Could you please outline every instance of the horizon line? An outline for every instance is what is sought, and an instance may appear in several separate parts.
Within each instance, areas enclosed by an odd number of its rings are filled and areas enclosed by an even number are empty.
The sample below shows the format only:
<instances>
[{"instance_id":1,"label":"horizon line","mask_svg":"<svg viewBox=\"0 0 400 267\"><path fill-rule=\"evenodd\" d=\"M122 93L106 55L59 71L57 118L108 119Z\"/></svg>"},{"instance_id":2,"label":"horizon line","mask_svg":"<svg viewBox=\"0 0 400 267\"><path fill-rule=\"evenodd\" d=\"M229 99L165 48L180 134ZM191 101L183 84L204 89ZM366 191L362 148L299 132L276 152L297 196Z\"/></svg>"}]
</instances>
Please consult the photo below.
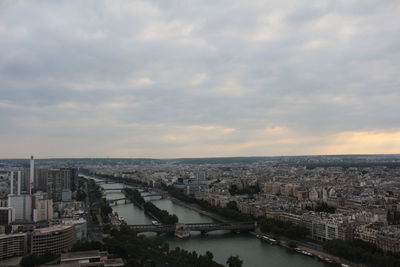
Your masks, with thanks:
<instances>
[{"instance_id":1,"label":"horizon line","mask_svg":"<svg viewBox=\"0 0 400 267\"><path fill-rule=\"evenodd\" d=\"M329 157L336 156L400 156L400 153L385 153L383 154L314 154L292 155L281 155L259 156L221 156L199 157L179 157L175 158L171 157L172 158L142 157L120 157L122 158L116 157L55 157L33 158L36 160L65 159L132 159L155 160L168 160L191 159L211 159L244 158L264 158L287 157L316 157L331 156ZM0 158L0 160L23 160L25 159L30 160L30 156L24 158Z\"/></svg>"}]
</instances>

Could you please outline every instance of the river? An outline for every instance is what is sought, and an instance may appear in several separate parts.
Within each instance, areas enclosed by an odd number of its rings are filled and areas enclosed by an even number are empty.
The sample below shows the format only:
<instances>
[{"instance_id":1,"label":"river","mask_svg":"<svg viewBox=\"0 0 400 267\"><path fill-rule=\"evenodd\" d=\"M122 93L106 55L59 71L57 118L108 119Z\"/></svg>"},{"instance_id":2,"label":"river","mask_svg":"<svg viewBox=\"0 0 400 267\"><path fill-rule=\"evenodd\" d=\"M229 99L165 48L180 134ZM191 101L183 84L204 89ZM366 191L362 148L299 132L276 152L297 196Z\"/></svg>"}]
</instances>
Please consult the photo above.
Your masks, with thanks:
<instances>
[{"instance_id":1,"label":"river","mask_svg":"<svg viewBox=\"0 0 400 267\"><path fill-rule=\"evenodd\" d=\"M294 266L299 267L321 267L326 265L310 257L304 256L279 246L269 244L259 239L248 233L242 233L238 234L222 231L209 232L206 236L194 233L187 239L181 239L171 236L165 236L166 241L170 244L170 248L178 246L189 251L195 251L200 254L204 254L207 251L212 251L215 260L220 263L225 264L228 257L232 255L238 255L244 262L243 267L290 267ZM160 208L177 215L180 222L188 223L205 222L213 222L214 220L188 208L178 205L167 199L150 200ZM124 217L128 224L151 224L152 219L145 214L141 209L132 204L120 204L112 207L120 216ZM109 199L116 199L125 196L119 192L107 192L105 196ZM121 188L123 184L101 184L105 188Z\"/></svg>"}]
</instances>

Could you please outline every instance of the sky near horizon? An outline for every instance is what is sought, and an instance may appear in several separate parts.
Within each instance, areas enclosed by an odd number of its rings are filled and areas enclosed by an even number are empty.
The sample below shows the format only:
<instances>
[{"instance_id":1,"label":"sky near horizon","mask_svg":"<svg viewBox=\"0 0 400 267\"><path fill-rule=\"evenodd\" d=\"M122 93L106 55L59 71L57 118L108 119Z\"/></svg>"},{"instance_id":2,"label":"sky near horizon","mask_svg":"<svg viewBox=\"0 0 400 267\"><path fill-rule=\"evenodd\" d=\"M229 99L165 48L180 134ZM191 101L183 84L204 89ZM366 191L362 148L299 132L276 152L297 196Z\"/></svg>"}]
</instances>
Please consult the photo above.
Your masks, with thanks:
<instances>
[{"instance_id":1,"label":"sky near horizon","mask_svg":"<svg viewBox=\"0 0 400 267\"><path fill-rule=\"evenodd\" d=\"M357 154L400 153L400 1L396 0L292 0L267 1L205 0L144 0L114 1L40 0L36 1L0 0L0 158L27 157L32 154L38 157L190 157L328 154Z\"/></svg>"}]
</instances>

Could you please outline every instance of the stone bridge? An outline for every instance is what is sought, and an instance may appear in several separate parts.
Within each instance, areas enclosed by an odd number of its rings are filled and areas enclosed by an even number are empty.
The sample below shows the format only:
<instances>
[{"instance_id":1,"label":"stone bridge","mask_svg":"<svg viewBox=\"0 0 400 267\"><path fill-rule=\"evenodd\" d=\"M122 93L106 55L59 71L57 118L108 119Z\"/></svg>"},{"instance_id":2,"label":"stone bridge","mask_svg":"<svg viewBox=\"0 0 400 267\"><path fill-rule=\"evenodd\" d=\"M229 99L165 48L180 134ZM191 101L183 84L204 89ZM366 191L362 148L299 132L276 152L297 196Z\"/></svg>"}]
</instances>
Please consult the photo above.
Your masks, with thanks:
<instances>
[{"instance_id":1,"label":"stone bridge","mask_svg":"<svg viewBox=\"0 0 400 267\"><path fill-rule=\"evenodd\" d=\"M226 222L224 223L189 223L185 224L186 229L190 231L196 231L200 232L204 234L211 231L222 230L227 230L243 232L244 231L250 231L255 229L258 223L254 222ZM134 231L139 233L142 232L171 233L174 233L176 228L176 224L168 225L163 225L128 225L129 228Z\"/></svg>"}]
</instances>

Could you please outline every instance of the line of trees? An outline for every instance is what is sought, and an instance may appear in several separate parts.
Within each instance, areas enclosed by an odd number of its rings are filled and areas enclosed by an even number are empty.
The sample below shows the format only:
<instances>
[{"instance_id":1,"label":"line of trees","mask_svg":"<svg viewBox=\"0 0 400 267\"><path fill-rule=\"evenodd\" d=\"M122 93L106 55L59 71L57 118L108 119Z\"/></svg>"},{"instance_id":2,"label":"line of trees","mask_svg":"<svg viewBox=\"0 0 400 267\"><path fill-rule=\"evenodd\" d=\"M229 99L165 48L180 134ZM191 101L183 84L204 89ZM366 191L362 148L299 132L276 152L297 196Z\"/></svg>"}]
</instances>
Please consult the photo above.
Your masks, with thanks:
<instances>
[{"instance_id":1,"label":"line of trees","mask_svg":"<svg viewBox=\"0 0 400 267\"><path fill-rule=\"evenodd\" d=\"M190 203L194 203L198 205L204 209L210 211L227 218L234 221L250 221L255 219L250 215L242 213L236 208L229 205L225 208L214 206L203 200L197 199L185 194L182 190L175 188L170 186L163 188L168 191L172 196L184 202Z\"/></svg>"},{"instance_id":2,"label":"line of trees","mask_svg":"<svg viewBox=\"0 0 400 267\"><path fill-rule=\"evenodd\" d=\"M142 206L145 211L145 212L150 213L160 220L160 222L164 224L174 224L178 222L178 217L174 214L169 214L168 211L160 209L155 205L151 202L146 202L144 198L143 198L138 190L129 188L125 188L127 189L124 189L125 196L132 201L134 201L140 205Z\"/></svg>"},{"instance_id":3,"label":"line of trees","mask_svg":"<svg viewBox=\"0 0 400 267\"><path fill-rule=\"evenodd\" d=\"M251 215L242 213L238 210L236 202L232 201L228 203L226 207L222 208L223 207L214 206L203 200L197 199L185 194L182 190L170 186L163 188L166 190L174 197L184 202L193 203L197 204L204 209L215 213L220 215L226 218L236 221L244 221L257 220L259 226L261 231L265 233L271 233L277 235L281 235L286 236L290 238L305 238L309 234L309 230L303 226L295 225L291 222L272 219L260 218L256 218Z\"/></svg>"},{"instance_id":4,"label":"line of trees","mask_svg":"<svg viewBox=\"0 0 400 267\"><path fill-rule=\"evenodd\" d=\"M129 178L122 177L118 177L111 175L92 172L93 173L89 173L89 175L93 175L101 178L108 179L109 179L116 182L123 183L139 185L148 186L148 184L144 182L141 182L141 181Z\"/></svg>"},{"instance_id":5,"label":"line of trees","mask_svg":"<svg viewBox=\"0 0 400 267\"><path fill-rule=\"evenodd\" d=\"M145 204L145 200L141 195L141 194L138 190L129 188L125 188L123 192L124 192L125 196L130 200L135 202L142 206Z\"/></svg>"},{"instance_id":6,"label":"line of trees","mask_svg":"<svg viewBox=\"0 0 400 267\"><path fill-rule=\"evenodd\" d=\"M289 221L284 221L275 219L259 218L258 223L259 226L261 231L265 233L271 233L275 235L280 235L295 239L302 239L306 237L309 233L309 232L308 228L304 227L305 226L296 225Z\"/></svg>"},{"instance_id":7,"label":"line of trees","mask_svg":"<svg viewBox=\"0 0 400 267\"><path fill-rule=\"evenodd\" d=\"M365 242L360 240L348 241L340 240L331 240L327 241L323 244L323 248L330 253L344 258L354 262L362 263L368 266L400 267L400 255L392 255L385 253L374 245L375 244Z\"/></svg>"},{"instance_id":8,"label":"line of trees","mask_svg":"<svg viewBox=\"0 0 400 267\"><path fill-rule=\"evenodd\" d=\"M148 237L141 235L137 235L127 227L122 226L119 232L115 229L111 231L110 237L103 239L104 242L101 248L126 260L126 266L162 266L179 267L183 266L190 267L224 267L213 260L214 257L212 253L208 251L204 254L197 254L195 251L191 252L178 247L173 249L170 248L168 243L161 238L157 237ZM88 242L85 244L81 244L80 247L83 247L88 250L93 249L98 249L98 244L92 244Z\"/></svg>"},{"instance_id":9,"label":"line of trees","mask_svg":"<svg viewBox=\"0 0 400 267\"><path fill-rule=\"evenodd\" d=\"M112 214L112 210L113 211L109 204L106 200L105 198L102 198L98 200L97 203L99 205L100 209L100 213L102 220L104 223L108 223L109 221L109 214Z\"/></svg>"},{"instance_id":10,"label":"line of trees","mask_svg":"<svg viewBox=\"0 0 400 267\"><path fill-rule=\"evenodd\" d=\"M96 214L98 213L97 210L99 210L100 211L100 215L104 223L108 223L109 221L109 214L113 213L112 212L112 209L109 204L103 196L100 186L96 184L93 180L89 180L87 183L88 188L89 200L92 205L91 214L93 222L93 223L97 224L98 222Z\"/></svg>"},{"instance_id":11,"label":"line of trees","mask_svg":"<svg viewBox=\"0 0 400 267\"><path fill-rule=\"evenodd\" d=\"M20 266L23 267L33 267L37 266L56 260L59 256L60 255L55 255L47 251L43 256L37 256L32 254L28 254L23 257L20 262Z\"/></svg>"},{"instance_id":12,"label":"line of trees","mask_svg":"<svg viewBox=\"0 0 400 267\"><path fill-rule=\"evenodd\" d=\"M178 217L174 214L169 214L166 210L162 210L160 209L155 205L151 202L146 202L144 205L144 210L152 214L157 218L164 224L176 224L178 221Z\"/></svg>"}]
</instances>

